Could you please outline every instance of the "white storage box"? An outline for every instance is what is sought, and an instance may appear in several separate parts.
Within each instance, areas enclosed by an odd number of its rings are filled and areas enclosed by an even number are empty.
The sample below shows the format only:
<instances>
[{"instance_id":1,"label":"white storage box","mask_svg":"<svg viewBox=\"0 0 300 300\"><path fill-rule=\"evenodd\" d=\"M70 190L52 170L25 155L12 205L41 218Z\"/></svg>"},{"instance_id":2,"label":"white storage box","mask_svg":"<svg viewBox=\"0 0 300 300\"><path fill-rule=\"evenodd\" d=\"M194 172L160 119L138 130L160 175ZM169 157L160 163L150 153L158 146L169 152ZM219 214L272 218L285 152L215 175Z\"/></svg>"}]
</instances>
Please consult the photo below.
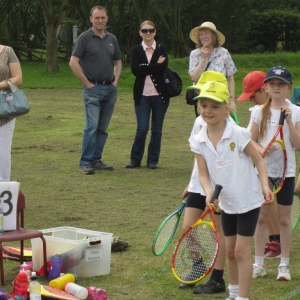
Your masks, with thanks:
<instances>
[{"instance_id":1,"label":"white storage box","mask_svg":"<svg viewBox=\"0 0 300 300\"><path fill-rule=\"evenodd\" d=\"M50 229L39 230L44 233L47 246L47 261L50 261L55 254L61 254L63 258L64 273L73 273L80 277L89 277L110 274L111 248L112 234L103 232L93 231L72 227L63 226ZM40 238L31 239L32 249L32 256L34 267L34 269L39 269L43 264L43 259L42 242Z\"/></svg>"}]
</instances>

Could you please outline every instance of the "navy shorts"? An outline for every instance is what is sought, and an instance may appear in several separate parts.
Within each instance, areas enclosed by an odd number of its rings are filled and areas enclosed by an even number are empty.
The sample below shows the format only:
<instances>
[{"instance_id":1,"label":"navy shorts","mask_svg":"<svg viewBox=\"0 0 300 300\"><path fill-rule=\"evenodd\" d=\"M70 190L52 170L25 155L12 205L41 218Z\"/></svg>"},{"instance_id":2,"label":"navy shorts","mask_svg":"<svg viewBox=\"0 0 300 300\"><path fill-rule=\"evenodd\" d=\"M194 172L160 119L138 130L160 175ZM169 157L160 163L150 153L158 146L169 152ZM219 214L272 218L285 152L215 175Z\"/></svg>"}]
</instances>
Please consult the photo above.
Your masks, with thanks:
<instances>
[{"instance_id":1,"label":"navy shorts","mask_svg":"<svg viewBox=\"0 0 300 300\"><path fill-rule=\"evenodd\" d=\"M289 206L293 204L294 191L295 185L295 178L293 177L288 177L287 179L286 177L283 185L281 189L276 195L276 199L278 204L286 206Z\"/></svg>"},{"instance_id":2,"label":"navy shorts","mask_svg":"<svg viewBox=\"0 0 300 300\"><path fill-rule=\"evenodd\" d=\"M256 227L260 211L260 207L258 208L257 208L242 214L228 214L223 211L221 211L221 219L223 230L225 236L233 236L239 234L237 235L244 236L253 236L255 232Z\"/></svg>"},{"instance_id":3,"label":"navy shorts","mask_svg":"<svg viewBox=\"0 0 300 300\"><path fill-rule=\"evenodd\" d=\"M199 193L197 193L189 192L188 196L187 197L186 203L186 207L190 207L199 209L203 211L205 210L206 204L206 196L204 196ZM220 214L220 212L215 212L215 214Z\"/></svg>"}]
</instances>

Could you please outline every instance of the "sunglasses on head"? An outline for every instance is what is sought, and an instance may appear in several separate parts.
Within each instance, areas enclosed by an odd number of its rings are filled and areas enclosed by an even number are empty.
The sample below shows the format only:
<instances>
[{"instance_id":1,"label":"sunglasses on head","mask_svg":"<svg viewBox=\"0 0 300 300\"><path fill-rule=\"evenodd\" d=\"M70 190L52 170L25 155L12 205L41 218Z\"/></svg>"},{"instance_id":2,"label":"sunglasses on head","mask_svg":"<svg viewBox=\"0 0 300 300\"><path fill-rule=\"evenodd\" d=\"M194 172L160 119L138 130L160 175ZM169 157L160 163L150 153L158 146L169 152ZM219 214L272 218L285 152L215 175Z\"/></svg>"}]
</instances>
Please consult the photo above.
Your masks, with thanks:
<instances>
[{"instance_id":1,"label":"sunglasses on head","mask_svg":"<svg viewBox=\"0 0 300 300\"><path fill-rule=\"evenodd\" d=\"M144 35L145 34L149 32L150 33L154 33L155 31L155 29L153 28L149 28L151 29L141 29L141 31Z\"/></svg>"}]
</instances>

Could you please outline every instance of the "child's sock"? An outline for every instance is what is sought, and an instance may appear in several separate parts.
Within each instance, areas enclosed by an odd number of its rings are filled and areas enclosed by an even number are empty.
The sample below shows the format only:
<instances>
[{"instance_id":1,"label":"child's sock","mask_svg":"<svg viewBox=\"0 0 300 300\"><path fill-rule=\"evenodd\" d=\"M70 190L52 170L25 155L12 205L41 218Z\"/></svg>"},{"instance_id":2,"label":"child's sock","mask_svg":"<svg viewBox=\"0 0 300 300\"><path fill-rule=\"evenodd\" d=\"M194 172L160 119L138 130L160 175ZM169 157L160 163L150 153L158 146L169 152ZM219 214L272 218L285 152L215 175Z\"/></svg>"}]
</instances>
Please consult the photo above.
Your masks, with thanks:
<instances>
[{"instance_id":1,"label":"child's sock","mask_svg":"<svg viewBox=\"0 0 300 300\"><path fill-rule=\"evenodd\" d=\"M256 256L255 257L255 264L259 265L264 266L264 257Z\"/></svg>"},{"instance_id":2,"label":"child's sock","mask_svg":"<svg viewBox=\"0 0 300 300\"><path fill-rule=\"evenodd\" d=\"M289 265L289 263L290 259L288 258L281 257L280 262L280 264L283 263L287 265Z\"/></svg>"},{"instance_id":3,"label":"child's sock","mask_svg":"<svg viewBox=\"0 0 300 300\"><path fill-rule=\"evenodd\" d=\"M280 235L274 235L274 240L275 240L279 242L280 242Z\"/></svg>"},{"instance_id":4,"label":"child's sock","mask_svg":"<svg viewBox=\"0 0 300 300\"><path fill-rule=\"evenodd\" d=\"M211 279L212 279L217 282L219 283L219 282L223 281L223 278L224 270L220 270L214 269L212 271Z\"/></svg>"},{"instance_id":5,"label":"child's sock","mask_svg":"<svg viewBox=\"0 0 300 300\"><path fill-rule=\"evenodd\" d=\"M231 297L232 297L236 298L238 294L239 286L240 285L233 285L229 284L228 289L230 298Z\"/></svg>"}]
</instances>

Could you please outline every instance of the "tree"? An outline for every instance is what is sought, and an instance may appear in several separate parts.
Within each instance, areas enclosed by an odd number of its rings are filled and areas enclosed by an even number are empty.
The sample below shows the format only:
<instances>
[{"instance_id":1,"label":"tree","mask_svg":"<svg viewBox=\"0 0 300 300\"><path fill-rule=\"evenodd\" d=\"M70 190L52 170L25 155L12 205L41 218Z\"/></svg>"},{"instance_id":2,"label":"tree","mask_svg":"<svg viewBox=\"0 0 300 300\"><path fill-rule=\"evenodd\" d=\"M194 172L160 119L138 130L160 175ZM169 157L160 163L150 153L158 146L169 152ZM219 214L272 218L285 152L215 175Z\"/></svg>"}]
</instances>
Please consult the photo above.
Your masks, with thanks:
<instances>
[{"instance_id":1,"label":"tree","mask_svg":"<svg viewBox=\"0 0 300 300\"><path fill-rule=\"evenodd\" d=\"M43 9L45 19L46 31L46 56L45 67L47 71L59 71L58 59L57 42L58 37L62 24L63 19L65 18L68 10L68 0L62 0L58 1L52 0L41 0L41 5Z\"/></svg>"}]
</instances>

